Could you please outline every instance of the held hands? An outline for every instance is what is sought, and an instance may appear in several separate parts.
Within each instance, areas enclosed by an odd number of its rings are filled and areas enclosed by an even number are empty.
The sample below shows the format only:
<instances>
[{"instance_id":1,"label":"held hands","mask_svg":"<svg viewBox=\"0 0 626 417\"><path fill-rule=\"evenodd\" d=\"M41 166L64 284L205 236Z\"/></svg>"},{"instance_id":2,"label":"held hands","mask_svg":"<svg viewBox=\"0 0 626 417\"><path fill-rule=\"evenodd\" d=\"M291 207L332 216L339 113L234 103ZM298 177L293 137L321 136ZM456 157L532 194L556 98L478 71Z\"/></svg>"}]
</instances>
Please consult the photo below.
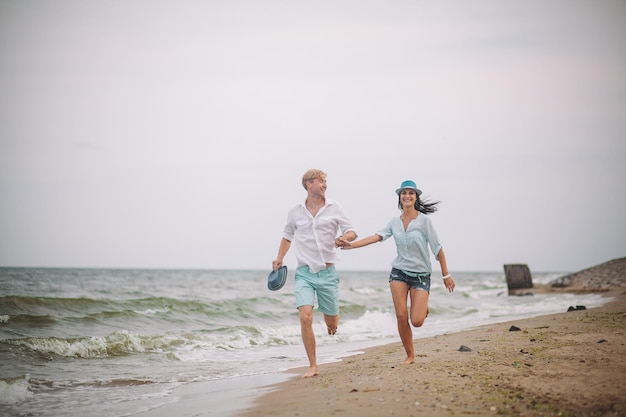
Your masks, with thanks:
<instances>
[{"instance_id":1,"label":"held hands","mask_svg":"<svg viewBox=\"0 0 626 417\"><path fill-rule=\"evenodd\" d=\"M447 276L443 278L444 284L447 290L451 293L452 293L455 287L455 283L453 279L450 275L447 275Z\"/></svg>"},{"instance_id":2,"label":"held hands","mask_svg":"<svg viewBox=\"0 0 626 417\"><path fill-rule=\"evenodd\" d=\"M340 236L335 239L335 247L337 247L343 249L350 249L352 248L351 244L352 243L345 238L346 237Z\"/></svg>"}]
</instances>

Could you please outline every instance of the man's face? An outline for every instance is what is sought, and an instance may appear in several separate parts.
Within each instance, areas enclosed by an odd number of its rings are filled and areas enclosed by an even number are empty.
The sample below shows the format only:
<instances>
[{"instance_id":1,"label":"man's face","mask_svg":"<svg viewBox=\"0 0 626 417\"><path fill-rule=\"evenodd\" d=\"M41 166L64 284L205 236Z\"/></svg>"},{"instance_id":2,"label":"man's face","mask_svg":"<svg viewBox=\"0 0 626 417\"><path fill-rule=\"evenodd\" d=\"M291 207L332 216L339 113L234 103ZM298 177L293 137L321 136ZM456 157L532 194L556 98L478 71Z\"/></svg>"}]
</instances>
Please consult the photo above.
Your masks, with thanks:
<instances>
[{"instance_id":1,"label":"man's face","mask_svg":"<svg viewBox=\"0 0 626 417\"><path fill-rule=\"evenodd\" d=\"M311 194L317 195L324 196L325 192L327 188L327 183L326 178L317 178L310 181L309 182L310 185L308 189Z\"/></svg>"}]
</instances>

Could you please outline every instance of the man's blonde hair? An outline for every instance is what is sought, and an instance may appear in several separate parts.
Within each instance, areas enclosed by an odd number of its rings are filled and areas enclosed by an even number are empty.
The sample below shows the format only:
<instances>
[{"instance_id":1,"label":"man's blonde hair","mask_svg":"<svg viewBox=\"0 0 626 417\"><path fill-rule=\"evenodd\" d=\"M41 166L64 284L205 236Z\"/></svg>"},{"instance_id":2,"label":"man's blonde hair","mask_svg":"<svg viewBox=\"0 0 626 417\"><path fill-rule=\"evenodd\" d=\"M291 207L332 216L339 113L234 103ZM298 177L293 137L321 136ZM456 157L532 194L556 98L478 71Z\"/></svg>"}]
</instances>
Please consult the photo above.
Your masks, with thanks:
<instances>
[{"instance_id":1,"label":"man's blonde hair","mask_svg":"<svg viewBox=\"0 0 626 417\"><path fill-rule=\"evenodd\" d=\"M322 180L326 178L326 173L321 170L317 169L311 169L304 173L304 174L302 178L302 184L305 190L309 191L308 190L306 186L306 183L315 179L319 179Z\"/></svg>"}]
</instances>

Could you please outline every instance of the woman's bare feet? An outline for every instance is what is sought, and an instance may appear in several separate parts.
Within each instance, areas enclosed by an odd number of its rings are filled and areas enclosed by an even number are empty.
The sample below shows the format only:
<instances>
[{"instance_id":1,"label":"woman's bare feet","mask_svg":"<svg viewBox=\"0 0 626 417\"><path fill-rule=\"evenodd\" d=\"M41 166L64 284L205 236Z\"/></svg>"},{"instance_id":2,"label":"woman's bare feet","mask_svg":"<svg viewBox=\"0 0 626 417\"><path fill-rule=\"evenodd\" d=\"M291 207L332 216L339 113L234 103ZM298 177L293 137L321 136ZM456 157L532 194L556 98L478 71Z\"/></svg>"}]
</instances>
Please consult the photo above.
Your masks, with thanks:
<instances>
[{"instance_id":1,"label":"woman's bare feet","mask_svg":"<svg viewBox=\"0 0 626 417\"><path fill-rule=\"evenodd\" d=\"M318 375L318 371L317 367L311 367L308 372L303 375L302 378L308 378L313 377Z\"/></svg>"},{"instance_id":2,"label":"woman's bare feet","mask_svg":"<svg viewBox=\"0 0 626 417\"><path fill-rule=\"evenodd\" d=\"M415 358L413 357L407 357L403 363L404 364L408 365L409 364L414 364L415 362Z\"/></svg>"}]
</instances>

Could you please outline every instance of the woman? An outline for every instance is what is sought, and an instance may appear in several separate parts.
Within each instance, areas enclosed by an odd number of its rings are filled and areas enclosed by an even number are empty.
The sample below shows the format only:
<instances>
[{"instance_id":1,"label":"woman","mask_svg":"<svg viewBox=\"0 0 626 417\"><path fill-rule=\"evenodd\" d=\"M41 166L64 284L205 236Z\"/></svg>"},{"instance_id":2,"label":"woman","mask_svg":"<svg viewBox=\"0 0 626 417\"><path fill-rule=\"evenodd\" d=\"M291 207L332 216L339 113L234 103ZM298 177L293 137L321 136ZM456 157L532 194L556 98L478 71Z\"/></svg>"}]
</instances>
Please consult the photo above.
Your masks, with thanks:
<instances>
[{"instance_id":1,"label":"woman","mask_svg":"<svg viewBox=\"0 0 626 417\"><path fill-rule=\"evenodd\" d=\"M407 304L407 299L410 295L410 322L416 327L421 327L428 314L428 300L430 288L430 276L432 271L428 249L430 249L440 263L444 284L450 293L454 290L455 282L449 273L443 248L438 239L437 234L430 220L426 215L435 212L439 202L429 202L420 200L421 192L413 181L408 180L403 182L396 192L399 197L398 206L402 211L401 215L390 220L386 227L375 234L354 242L341 239L339 245L343 249L351 249L366 246L386 239L393 235L397 249L397 256L392 262L392 268L389 278L390 287L396 315L399 334L407 355L404 364L411 364L415 362L414 348Z\"/></svg>"}]
</instances>

